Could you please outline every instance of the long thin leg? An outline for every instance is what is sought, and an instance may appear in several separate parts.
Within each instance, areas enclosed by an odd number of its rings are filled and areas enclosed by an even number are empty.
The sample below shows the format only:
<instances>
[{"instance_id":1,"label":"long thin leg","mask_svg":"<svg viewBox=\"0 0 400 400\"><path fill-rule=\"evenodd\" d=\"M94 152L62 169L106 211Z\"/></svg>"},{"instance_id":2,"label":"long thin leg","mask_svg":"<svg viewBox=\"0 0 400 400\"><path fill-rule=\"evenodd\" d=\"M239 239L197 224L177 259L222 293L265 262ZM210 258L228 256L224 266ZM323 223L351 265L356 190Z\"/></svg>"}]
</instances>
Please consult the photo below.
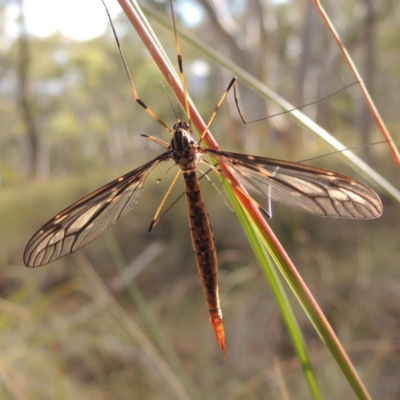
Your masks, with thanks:
<instances>
[{"instance_id":1,"label":"long thin leg","mask_svg":"<svg viewBox=\"0 0 400 400\"><path fill-rule=\"evenodd\" d=\"M229 92L233 85L235 88L236 84L237 78L233 77L228 86L221 97L211 116L209 121L207 124L206 128L200 137L198 144L200 144L204 138L211 125L215 118L219 109L226 98Z\"/></svg>"},{"instance_id":2,"label":"long thin leg","mask_svg":"<svg viewBox=\"0 0 400 400\"><path fill-rule=\"evenodd\" d=\"M358 81L350 84L326 96L301 106L297 107L274 114L264 117L252 120L246 120L244 117L239 105L239 102L237 94L237 83L235 79L234 86L234 98L235 102L239 115L241 119L244 124L250 124L256 122L262 121L280 115L292 112L317 103L330 97L346 89L355 84L359 83Z\"/></svg>"},{"instance_id":3,"label":"long thin leg","mask_svg":"<svg viewBox=\"0 0 400 400\"><path fill-rule=\"evenodd\" d=\"M190 132L193 132L192 128L192 124L190 116L190 111L188 98L188 94L185 76L183 68L183 64L180 46L179 40L177 32L176 22L174 10L172 3L172 0L169 0L170 7L172 18L174 35L175 39L175 44L180 78L182 85L184 93L185 103L185 110L188 120Z\"/></svg>"},{"instance_id":4,"label":"long thin leg","mask_svg":"<svg viewBox=\"0 0 400 400\"><path fill-rule=\"evenodd\" d=\"M222 200L228 208L229 210L233 212L233 209L231 205L223 194L223 193L217 186L213 181L208 175L209 172L213 170L211 168L206 172L205 173L198 168L199 172L201 172L201 177L200 175L199 179L206 178L207 180L213 187L217 192L221 198ZM215 166L218 164L214 165Z\"/></svg>"},{"instance_id":5,"label":"long thin leg","mask_svg":"<svg viewBox=\"0 0 400 400\"><path fill-rule=\"evenodd\" d=\"M269 212L264 208L253 198L243 189L234 182L224 175L219 168L216 167L207 161L208 160L201 159L201 162L205 163L207 165L224 179L232 186L233 186L259 209L259 211L263 214L268 218L272 217L271 216ZM265 196L264 192L259 195ZM258 190L257 188L254 189Z\"/></svg>"},{"instance_id":6,"label":"long thin leg","mask_svg":"<svg viewBox=\"0 0 400 400\"><path fill-rule=\"evenodd\" d=\"M109 20L110 22L114 37L116 41L121 58L131 86L132 92L136 102L142 107L144 108L147 113L151 116L169 132L173 134L172 129L167 126L156 114L156 113L147 106L140 98L137 92L127 65L123 51L117 35L110 15L107 7L104 0L102 0L104 6Z\"/></svg>"},{"instance_id":7,"label":"long thin leg","mask_svg":"<svg viewBox=\"0 0 400 400\"><path fill-rule=\"evenodd\" d=\"M232 87L233 87L233 91L235 103L240 117L244 124L249 124L255 122L261 121L275 116L280 115L294 111L316 103L338 93L339 92L346 89L354 84L353 83L329 95L317 100L299 107L288 110L275 114L265 117L253 120L246 120L244 117L239 105L237 83L237 78L233 77L228 86L221 97L215 108L205 129L199 139L198 144L200 144L204 138L206 134L214 120L216 116L218 111L222 105Z\"/></svg>"},{"instance_id":8,"label":"long thin leg","mask_svg":"<svg viewBox=\"0 0 400 400\"><path fill-rule=\"evenodd\" d=\"M162 219L173 206L186 194L184 190L168 207L164 212L155 219L154 218L149 228L150 232ZM212 170L211 168L210 168L199 177L199 180L203 179L204 177L210 180L211 182L214 186L217 191L221 194L221 197L223 197L216 186L213 183L207 176ZM231 208L229 204L226 205L230 208ZM225 198L224 201L226 202Z\"/></svg>"},{"instance_id":9,"label":"long thin leg","mask_svg":"<svg viewBox=\"0 0 400 400\"><path fill-rule=\"evenodd\" d=\"M163 147L168 148L169 144L166 142L160 139L159 138L144 134L141 134L141 136L149 140L154 142Z\"/></svg>"},{"instance_id":10,"label":"long thin leg","mask_svg":"<svg viewBox=\"0 0 400 400\"><path fill-rule=\"evenodd\" d=\"M154 226L163 207L167 199L176 183L178 178L182 172L180 168L166 193L157 210L155 214L148 230L149 231L151 231Z\"/></svg>"}]
</instances>

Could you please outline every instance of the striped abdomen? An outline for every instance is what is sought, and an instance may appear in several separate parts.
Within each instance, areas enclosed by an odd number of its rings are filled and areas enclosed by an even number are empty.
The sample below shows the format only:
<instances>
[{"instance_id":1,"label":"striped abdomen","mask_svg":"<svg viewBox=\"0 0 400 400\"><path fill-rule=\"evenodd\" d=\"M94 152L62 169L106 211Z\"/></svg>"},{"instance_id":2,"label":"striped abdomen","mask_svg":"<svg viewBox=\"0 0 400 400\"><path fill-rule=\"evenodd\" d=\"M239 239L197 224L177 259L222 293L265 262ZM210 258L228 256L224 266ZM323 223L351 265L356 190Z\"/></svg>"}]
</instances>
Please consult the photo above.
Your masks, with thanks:
<instances>
[{"instance_id":1,"label":"striped abdomen","mask_svg":"<svg viewBox=\"0 0 400 400\"><path fill-rule=\"evenodd\" d=\"M183 171L189 218L189 223L191 230L192 245L196 256L198 272L201 278L209 309L210 319L225 357L225 351L224 330L222 320L222 314L219 303L218 286L217 271L218 273L218 265L215 244L213 234L209 217L205 206L197 173L195 168Z\"/></svg>"}]
</instances>

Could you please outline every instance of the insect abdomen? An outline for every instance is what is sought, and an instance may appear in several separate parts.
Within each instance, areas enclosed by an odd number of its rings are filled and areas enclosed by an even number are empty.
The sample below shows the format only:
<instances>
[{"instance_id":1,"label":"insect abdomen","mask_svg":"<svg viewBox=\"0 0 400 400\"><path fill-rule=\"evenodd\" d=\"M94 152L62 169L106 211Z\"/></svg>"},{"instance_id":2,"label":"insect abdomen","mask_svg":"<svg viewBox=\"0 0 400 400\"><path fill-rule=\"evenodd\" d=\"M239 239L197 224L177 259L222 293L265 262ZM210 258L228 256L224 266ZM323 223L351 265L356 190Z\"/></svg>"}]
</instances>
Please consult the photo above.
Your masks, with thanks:
<instances>
[{"instance_id":1,"label":"insect abdomen","mask_svg":"<svg viewBox=\"0 0 400 400\"><path fill-rule=\"evenodd\" d=\"M196 257L198 272L201 278L209 309L210 317L212 323L218 340L225 355L224 331L222 321L222 314L219 303L218 286L217 271L218 273L218 264L214 239L210 221L204 202L199 181L195 169L191 170L183 171L189 218L189 223L191 231L192 244Z\"/></svg>"}]
</instances>

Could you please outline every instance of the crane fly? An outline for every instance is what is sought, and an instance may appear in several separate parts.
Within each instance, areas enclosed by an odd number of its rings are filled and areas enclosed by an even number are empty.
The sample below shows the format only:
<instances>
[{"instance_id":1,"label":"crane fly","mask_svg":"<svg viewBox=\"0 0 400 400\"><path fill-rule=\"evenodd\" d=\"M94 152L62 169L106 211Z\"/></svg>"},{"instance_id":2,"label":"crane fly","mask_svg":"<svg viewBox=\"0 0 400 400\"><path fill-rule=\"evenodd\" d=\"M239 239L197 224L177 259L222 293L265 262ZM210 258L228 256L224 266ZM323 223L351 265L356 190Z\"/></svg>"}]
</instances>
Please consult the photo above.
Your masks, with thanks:
<instances>
[{"instance_id":1,"label":"crane fly","mask_svg":"<svg viewBox=\"0 0 400 400\"><path fill-rule=\"evenodd\" d=\"M136 102L173 135L169 144L159 139L147 136L151 140L166 148L164 152L141 166L96 190L63 210L48 222L31 238L24 252L24 263L29 267L38 267L54 261L78 250L93 240L128 212L137 202L142 192L146 179L156 166L165 161L171 160L179 167L179 171L156 213L150 229L161 219L159 215L167 197L180 174L182 174L187 202L192 245L208 306L210 319L225 358L225 336L219 299L217 274L218 266L215 244L210 221L202 195L198 173L198 163L203 162L222 176L245 196L253 202L266 217L271 217L271 201L276 201L305 212L324 217L359 219L371 219L379 217L382 212L382 205L378 196L364 184L346 176L323 169L294 162L224 151L202 147L201 143L219 108L232 87L236 104L243 121L236 94L236 78L232 79L216 107L206 129L197 141L192 137L192 124L190 118L187 93L172 4L170 0L180 78L185 95L185 105L188 122L179 117L171 130L139 97L126 64L119 41L107 9L112 28L132 89ZM226 177L220 169L204 159L204 155L208 155L218 162L225 164L239 184ZM263 208L245 190L245 188L265 198L267 202L267 208Z\"/></svg>"}]
</instances>

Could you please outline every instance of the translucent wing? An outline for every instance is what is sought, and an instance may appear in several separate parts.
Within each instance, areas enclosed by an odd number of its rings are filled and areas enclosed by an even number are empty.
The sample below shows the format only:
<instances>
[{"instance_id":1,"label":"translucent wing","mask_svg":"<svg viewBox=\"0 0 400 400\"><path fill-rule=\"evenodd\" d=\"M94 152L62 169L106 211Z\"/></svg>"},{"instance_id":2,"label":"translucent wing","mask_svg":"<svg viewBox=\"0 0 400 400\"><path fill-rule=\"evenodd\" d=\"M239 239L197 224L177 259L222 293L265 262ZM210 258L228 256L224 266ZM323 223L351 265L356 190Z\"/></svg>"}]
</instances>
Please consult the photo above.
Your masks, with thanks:
<instances>
[{"instance_id":1,"label":"translucent wing","mask_svg":"<svg viewBox=\"0 0 400 400\"><path fill-rule=\"evenodd\" d=\"M65 209L48 222L31 238L24 252L24 263L29 267L37 267L51 262L59 258L76 251L94 239L128 212L136 203L142 191L145 180L154 167L169 157L164 153L140 167L113 181L98 189Z\"/></svg>"},{"instance_id":2,"label":"translucent wing","mask_svg":"<svg viewBox=\"0 0 400 400\"><path fill-rule=\"evenodd\" d=\"M291 207L319 216L356 219L370 219L379 217L382 213L382 204L376 193L363 184L344 175L318 168L298 163L208 149L205 152L229 165L236 178L248 189L261 195L269 200L276 201Z\"/></svg>"}]
</instances>

